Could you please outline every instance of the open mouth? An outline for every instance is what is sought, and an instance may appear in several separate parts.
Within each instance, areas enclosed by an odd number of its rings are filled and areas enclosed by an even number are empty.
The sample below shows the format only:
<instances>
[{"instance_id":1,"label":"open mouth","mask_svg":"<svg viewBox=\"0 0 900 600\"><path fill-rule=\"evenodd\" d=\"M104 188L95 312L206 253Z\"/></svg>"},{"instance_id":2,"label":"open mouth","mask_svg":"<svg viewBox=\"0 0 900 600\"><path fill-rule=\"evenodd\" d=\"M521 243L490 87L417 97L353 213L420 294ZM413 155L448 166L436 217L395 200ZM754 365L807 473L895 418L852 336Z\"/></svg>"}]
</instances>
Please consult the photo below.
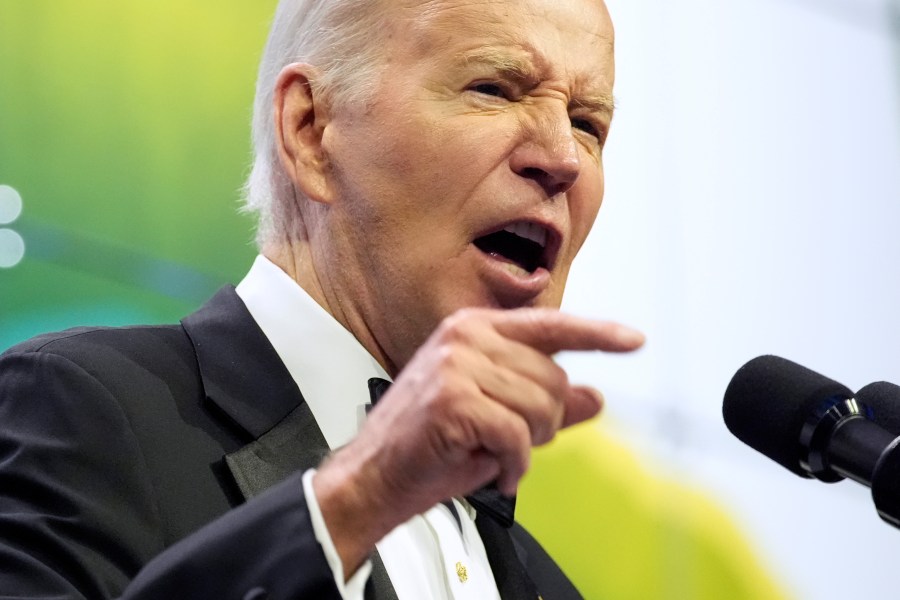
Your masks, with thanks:
<instances>
[{"instance_id":1,"label":"open mouth","mask_svg":"<svg viewBox=\"0 0 900 600\"><path fill-rule=\"evenodd\" d=\"M548 250L551 240L555 237L547 228L535 223L520 221L506 226L502 229L482 236L474 240L473 244L483 252L497 259L515 264L529 273L533 273L539 268L549 268L551 256Z\"/></svg>"}]
</instances>

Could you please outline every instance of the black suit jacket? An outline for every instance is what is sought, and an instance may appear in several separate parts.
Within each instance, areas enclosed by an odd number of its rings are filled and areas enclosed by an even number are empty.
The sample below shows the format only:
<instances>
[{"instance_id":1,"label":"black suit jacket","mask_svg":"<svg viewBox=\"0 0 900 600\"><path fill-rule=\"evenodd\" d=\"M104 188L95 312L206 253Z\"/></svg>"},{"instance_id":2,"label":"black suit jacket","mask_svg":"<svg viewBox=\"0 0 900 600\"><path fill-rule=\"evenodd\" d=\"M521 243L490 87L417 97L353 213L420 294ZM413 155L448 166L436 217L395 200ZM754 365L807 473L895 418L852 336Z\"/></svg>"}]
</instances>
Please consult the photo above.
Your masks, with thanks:
<instances>
[{"instance_id":1,"label":"black suit jacket","mask_svg":"<svg viewBox=\"0 0 900 600\"><path fill-rule=\"evenodd\" d=\"M313 533L300 479L303 470L317 466L329 449L291 376L232 288L226 288L179 325L118 328L86 328L39 336L0 355L0 598L125 598L142 599L339 598L330 570ZM540 546L518 525L507 531L486 518L476 518L503 599L578 598L579 594ZM376 554L366 598L389 600L397 597Z\"/></svg>"}]
</instances>

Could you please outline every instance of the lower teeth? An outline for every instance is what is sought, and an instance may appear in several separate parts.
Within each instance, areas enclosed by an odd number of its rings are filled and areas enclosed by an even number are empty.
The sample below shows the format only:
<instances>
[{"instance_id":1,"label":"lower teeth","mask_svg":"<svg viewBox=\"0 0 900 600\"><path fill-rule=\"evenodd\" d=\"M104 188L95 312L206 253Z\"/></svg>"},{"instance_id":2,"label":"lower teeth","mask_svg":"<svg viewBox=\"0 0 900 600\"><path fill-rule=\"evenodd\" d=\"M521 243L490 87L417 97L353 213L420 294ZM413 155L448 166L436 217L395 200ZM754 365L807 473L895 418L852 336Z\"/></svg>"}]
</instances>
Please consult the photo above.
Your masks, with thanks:
<instances>
[{"instance_id":1,"label":"lower teeth","mask_svg":"<svg viewBox=\"0 0 900 600\"><path fill-rule=\"evenodd\" d=\"M521 276L528 275L528 271L517 265L512 263L506 263L506 269L512 274L517 276Z\"/></svg>"}]
</instances>

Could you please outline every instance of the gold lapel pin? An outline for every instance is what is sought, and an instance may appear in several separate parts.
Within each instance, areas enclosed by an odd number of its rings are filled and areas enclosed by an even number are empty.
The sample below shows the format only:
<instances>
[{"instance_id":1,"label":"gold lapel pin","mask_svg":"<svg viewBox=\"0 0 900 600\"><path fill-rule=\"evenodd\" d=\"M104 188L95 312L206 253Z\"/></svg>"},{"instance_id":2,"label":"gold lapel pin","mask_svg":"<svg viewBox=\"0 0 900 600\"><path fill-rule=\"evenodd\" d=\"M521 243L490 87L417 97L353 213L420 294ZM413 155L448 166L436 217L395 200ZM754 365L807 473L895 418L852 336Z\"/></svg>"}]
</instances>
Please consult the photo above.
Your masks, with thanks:
<instances>
[{"instance_id":1,"label":"gold lapel pin","mask_svg":"<svg viewBox=\"0 0 900 600\"><path fill-rule=\"evenodd\" d=\"M467 570L465 566L460 562L456 562L456 572L461 583L465 583L468 579Z\"/></svg>"}]
</instances>

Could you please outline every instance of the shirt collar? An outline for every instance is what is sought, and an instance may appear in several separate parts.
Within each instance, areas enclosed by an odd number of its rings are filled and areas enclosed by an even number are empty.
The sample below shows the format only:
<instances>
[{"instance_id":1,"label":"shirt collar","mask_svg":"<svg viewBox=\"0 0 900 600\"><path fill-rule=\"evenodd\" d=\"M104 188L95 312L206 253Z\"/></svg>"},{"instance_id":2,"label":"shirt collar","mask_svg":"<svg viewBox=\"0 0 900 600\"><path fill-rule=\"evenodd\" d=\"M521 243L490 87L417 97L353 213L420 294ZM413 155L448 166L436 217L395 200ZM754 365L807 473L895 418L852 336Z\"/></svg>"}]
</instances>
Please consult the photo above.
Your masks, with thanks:
<instances>
[{"instance_id":1,"label":"shirt collar","mask_svg":"<svg viewBox=\"0 0 900 600\"><path fill-rule=\"evenodd\" d=\"M339 323L291 278L267 258L260 255L235 290L285 365L301 392L331 449L344 445L355 436L365 415L364 408L369 402L367 380L373 376L391 380L381 366L350 332Z\"/></svg>"}]
</instances>

